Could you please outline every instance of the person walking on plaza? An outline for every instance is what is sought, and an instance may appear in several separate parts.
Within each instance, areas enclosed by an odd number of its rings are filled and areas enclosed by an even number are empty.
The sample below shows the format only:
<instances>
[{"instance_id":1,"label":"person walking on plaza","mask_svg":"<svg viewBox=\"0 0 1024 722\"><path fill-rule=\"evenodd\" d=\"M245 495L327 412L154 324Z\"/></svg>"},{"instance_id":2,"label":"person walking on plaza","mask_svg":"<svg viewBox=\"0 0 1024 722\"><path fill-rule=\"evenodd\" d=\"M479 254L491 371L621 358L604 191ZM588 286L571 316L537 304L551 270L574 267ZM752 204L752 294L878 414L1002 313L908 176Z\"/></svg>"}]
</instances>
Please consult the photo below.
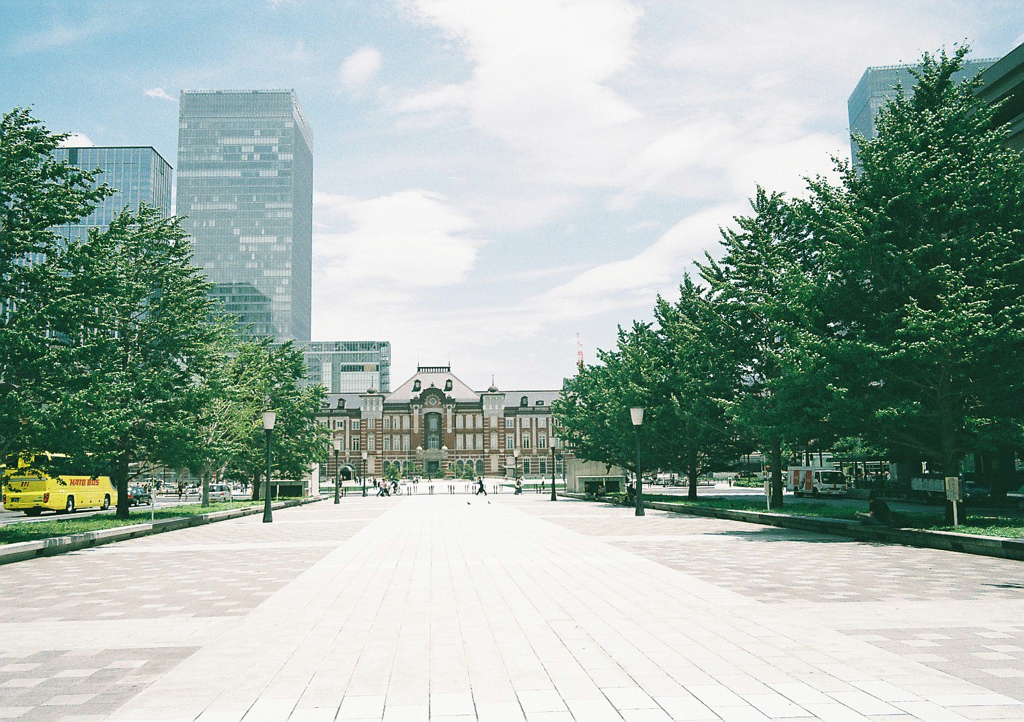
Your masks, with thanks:
<instances>
[{"instance_id":1,"label":"person walking on plaza","mask_svg":"<svg viewBox=\"0 0 1024 722\"><path fill-rule=\"evenodd\" d=\"M517 478L515 484L515 490L514 495L522 495L522 480Z\"/></svg>"},{"instance_id":2,"label":"person walking on plaza","mask_svg":"<svg viewBox=\"0 0 1024 722\"><path fill-rule=\"evenodd\" d=\"M488 493L485 488L483 478L478 476L478 487L475 493L476 496L482 493L486 496Z\"/></svg>"}]
</instances>

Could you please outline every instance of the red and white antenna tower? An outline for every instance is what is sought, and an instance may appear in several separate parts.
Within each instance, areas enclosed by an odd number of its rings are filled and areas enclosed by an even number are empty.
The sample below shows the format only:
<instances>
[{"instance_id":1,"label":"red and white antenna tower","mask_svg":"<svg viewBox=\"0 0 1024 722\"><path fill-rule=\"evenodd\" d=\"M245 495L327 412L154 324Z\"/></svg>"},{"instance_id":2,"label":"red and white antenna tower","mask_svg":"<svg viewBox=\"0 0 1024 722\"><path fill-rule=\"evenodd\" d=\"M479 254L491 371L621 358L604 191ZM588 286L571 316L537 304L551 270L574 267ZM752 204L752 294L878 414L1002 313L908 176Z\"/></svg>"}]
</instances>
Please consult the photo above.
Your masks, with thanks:
<instances>
[{"instance_id":1,"label":"red and white antenna tower","mask_svg":"<svg viewBox=\"0 0 1024 722\"><path fill-rule=\"evenodd\" d=\"M577 365L580 370L582 370L584 366L584 359L583 346L581 338L580 333L577 332L576 336L577 344Z\"/></svg>"}]
</instances>

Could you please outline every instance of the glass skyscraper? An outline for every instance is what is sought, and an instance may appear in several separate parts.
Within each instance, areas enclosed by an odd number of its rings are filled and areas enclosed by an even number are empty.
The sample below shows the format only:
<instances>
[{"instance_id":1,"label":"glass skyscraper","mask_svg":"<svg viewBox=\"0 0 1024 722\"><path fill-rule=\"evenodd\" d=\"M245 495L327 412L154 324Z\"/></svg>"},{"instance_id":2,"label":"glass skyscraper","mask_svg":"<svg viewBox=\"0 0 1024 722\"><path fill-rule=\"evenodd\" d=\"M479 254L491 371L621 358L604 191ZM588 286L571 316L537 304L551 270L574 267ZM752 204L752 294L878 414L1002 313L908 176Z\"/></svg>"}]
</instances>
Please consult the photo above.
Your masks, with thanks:
<instances>
[{"instance_id":1,"label":"glass skyscraper","mask_svg":"<svg viewBox=\"0 0 1024 722\"><path fill-rule=\"evenodd\" d=\"M857 165L857 143L851 136L858 135L870 140L876 136L876 120L880 110L888 101L896 96L898 85L906 93L910 93L918 82L910 70L919 70L919 66L903 65L868 67L848 100L848 112L853 163ZM996 61L989 59L965 60L963 69L953 77L958 81L977 75Z\"/></svg>"},{"instance_id":2,"label":"glass skyscraper","mask_svg":"<svg viewBox=\"0 0 1024 722\"><path fill-rule=\"evenodd\" d=\"M276 341L309 341L311 317L312 183L311 131L293 91L183 91L180 97L177 214L185 217L182 225L193 237L195 262L215 284L247 284L258 293L248 294L261 305L251 311L256 316L264 314L264 297L270 301L273 335ZM234 312L244 318L248 311L237 307ZM238 303L245 295L234 294Z\"/></svg>"},{"instance_id":3,"label":"glass skyscraper","mask_svg":"<svg viewBox=\"0 0 1024 722\"><path fill-rule=\"evenodd\" d=\"M127 207L136 211L142 202L160 209L166 217L171 214L172 168L154 148L146 146L123 146L107 147L91 146L86 147L62 147L53 152L56 159L86 170L100 169L102 173L96 177L96 185L105 183L115 192L99 203L91 214L76 223L56 229L64 238L85 238L91 228L105 230L114 217Z\"/></svg>"}]
</instances>

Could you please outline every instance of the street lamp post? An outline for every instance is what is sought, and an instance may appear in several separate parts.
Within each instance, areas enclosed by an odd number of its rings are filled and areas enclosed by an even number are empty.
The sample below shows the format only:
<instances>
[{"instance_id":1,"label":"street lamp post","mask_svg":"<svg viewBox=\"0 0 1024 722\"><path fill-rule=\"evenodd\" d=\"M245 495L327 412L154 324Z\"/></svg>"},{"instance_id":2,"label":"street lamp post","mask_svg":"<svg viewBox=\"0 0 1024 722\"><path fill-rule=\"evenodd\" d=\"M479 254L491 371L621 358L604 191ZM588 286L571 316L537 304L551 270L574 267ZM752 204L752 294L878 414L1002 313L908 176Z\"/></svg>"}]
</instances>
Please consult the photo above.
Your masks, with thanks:
<instances>
[{"instance_id":1,"label":"street lamp post","mask_svg":"<svg viewBox=\"0 0 1024 722\"><path fill-rule=\"evenodd\" d=\"M334 501L335 505L340 503L340 496L339 485L340 475L339 458L341 443L341 439L336 437L333 441L333 445L335 458L335 480Z\"/></svg>"},{"instance_id":2,"label":"street lamp post","mask_svg":"<svg viewBox=\"0 0 1024 722\"><path fill-rule=\"evenodd\" d=\"M518 480L518 460L520 453L519 449L517 448L513 450L514 462L514 472L513 481Z\"/></svg>"},{"instance_id":3,"label":"street lamp post","mask_svg":"<svg viewBox=\"0 0 1024 722\"><path fill-rule=\"evenodd\" d=\"M272 433L276 420L276 413L273 411L265 411L262 415L263 427L265 431L266 439L266 472L263 523L269 523L273 522L272 515L270 490L271 474L271 439Z\"/></svg>"},{"instance_id":4,"label":"street lamp post","mask_svg":"<svg viewBox=\"0 0 1024 722\"><path fill-rule=\"evenodd\" d=\"M551 501L556 501L555 478L556 480L556 467L555 448L552 442L550 446L551 452L551 480L552 484L551 491Z\"/></svg>"},{"instance_id":5,"label":"street lamp post","mask_svg":"<svg viewBox=\"0 0 1024 722\"><path fill-rule=\"evenodd\" d=\"M362 496L365 497L367 496L366 484L366 480L365 476L367 467L367 461L368 455L366 451L362 451L361 455L362 461Z\"/></svg>"},{"instance_id":6,"label":"street lamp post","mask_svg":"<svg viewBox=\"0 0 1024 722\"><path fill-rule=\"evenodd\" d=\"M643 421L644 411L643 407L632 407L630 410L631 419L634 430L636 453L636 497L635 516L645 516L642 498L642 474L640 460L639 429Z\"/></svg>"}]
</instances>

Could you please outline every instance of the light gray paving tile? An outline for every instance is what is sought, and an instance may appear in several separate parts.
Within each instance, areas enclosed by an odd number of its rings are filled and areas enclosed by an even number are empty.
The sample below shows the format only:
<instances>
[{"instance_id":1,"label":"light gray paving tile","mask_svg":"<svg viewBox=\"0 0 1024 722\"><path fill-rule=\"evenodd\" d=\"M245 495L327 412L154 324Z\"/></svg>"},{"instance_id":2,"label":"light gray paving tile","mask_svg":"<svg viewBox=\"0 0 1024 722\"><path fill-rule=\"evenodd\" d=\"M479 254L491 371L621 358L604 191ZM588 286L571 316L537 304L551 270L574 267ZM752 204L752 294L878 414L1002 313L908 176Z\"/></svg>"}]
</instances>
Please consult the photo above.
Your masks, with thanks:
<instances>
[{"instance_id":1,"label":"light gray paving tile","mask_svg":"<svg viewBox=\"0 0 1024 722\"><path fill-rule=\"evenodd\" d=\"M566 703L556 690L525 690L517 693L519 701L523 710L528 715L539 712L561 712L567 710Z\"/></svg>"},{"instance_id":2,"label":"light gray paving tile","mask_svg":"<svg viewBox=\"0 0 1024 722\"><path fill-rule=\"evenodd\" d=\"M842 704L863 715L877 715L898 714L899 710L887 703L869 694L859 691L846 691L844 692L830 692L829 695Z\"/></svg>"},{"instance_id":3,"label":"light gray paving tile","mask_svg":"<svg viewBox=\"0 0 1024 722\"><path fill-rule=\"evenodd\" d=\"M727 706L733 706L738 705L749 706L741 697L723 685L717 684L713 685L687 685L685 689L711 709L715 709Z\"/></svg>"},{"instance_id":4,"label":"light gray paving tile","mask_svg":"<svg viewBox=\"0 0 1024 722\"><path fill-rule=\"evenodd\" d=\"M902 689L888 682L880 680L870 680L866 681L855 681L850 683L866 693L886 702L910 701L918 699L917 695Z\"/></svg>"},{"instance_id":5,"label":"light gray paving tile","mask_svg":"<svg viewBox=\"0 0 1024 722\"><path fill-rule=\"evenodd\" d=\"M650 709L659 707L652 697L640 687L633 686L631 687L603 687L602 691L613 705L620 712L627 709Z\"/></svg>"},{"instance_id":6,"label":"light gray paving tile","mask_svg":"<svg viewBox=\"0 0 1024 722\"><path fill-rule=\"evenodd\" d=\"M659 708L636 708L619 710L625 722L673 722L671 717L663 710Z\"/></svg>"},{"instance_id":7,"label":"light gray paving tile","mask_svg":"<svg viewBox=\"0 0 1024 722\"><path fill-rule=\"evenodd\" d=\"M468 692L465 693L430 693L430 710L431 716L446 716L475 715L473 695Z\"/></svg>"},{"instance_id":8,"label":"light gray paving tile","mask_svg":"<svg viewBox=\"0 0 1024 722\"><path fill-rule=\"evenodd\" d=\"M978 693L974 694L965 694L951 695L947 694L931 695L928 700L942 707L982 706L1022 706L1021 702L1005 695L993 693ZM1024 707L1020 707L1019 713L1024 718Z\"/></svg>"},{"instance_id":9,"label":"light gray paving tile","mask_svg":"<svg viewBox=\"0 0 1024 722\"><path fill-rule=\"evenodd\" d=\"M741 705L717 708L716 711L724 722L767 722L771 719L750 705Z\"/></svg>"},{"instance_id":10,"label":"light gray paving tile","mask_svg":"<svg viewBox=\"0 0 1024 722\"><path fill-rule=\"evenodd\" d=\"M807 703L803 705L805 709L822 722L865 722L868 718L844 705L834 702L825 704L817 703ZM915 704L913 703L899 703L901 706L905 704Z\"/></svg>"},{"instance_id":11,"label":"light gray paving tile","mask_svg":"<svg viewBox=\"0 0 1024 722\"><path fill-rule=\"evenodd\" d=\"M566 703L575 720L579 722L621 722L622 717L607 699L603 698L596 699L567 699Z\"/></svg>"},{"instance_id":12,"label":"light gray paving tile","mask_svg":"<svg viewBox=\"0 0 1024 722\"><path fill-rule=\"evenodd\" d=\"M487 702L479 701L476 706L478 717L480 722L524 722L525 718L520 706L517 702ZM395 722L405 722L396 718Z\"/></svg>"},{"instance_id":13,"label":"light gray paving tile","mask_svg":"<svg viewBox=\"0 0 1024 722\"><path fill-rule=\"evenodd\" d=\"M690 694L677 696L661 697L655 697L655 701L666 711L673 720L709 720L718 719L717 715L701 702Z\"/></svg>"},{"instance_id":14,"label":"light gray paving tile","mask_svg":"<svg viewBox=\"0 0 1024 722\"><path fill-rule=\"evenodd\" d=\"M786 718L809 717L810 713L778 693L773 692L769 694L740 694L742 698L762 714L770 718Z\"/></svg>"},{"instance_id":15,"label":"light gray paving tile","mask_svg":"<svg viewBox=\"0 0 1024 722\"><path fill-rule=\"evenodd\" d=\"M916 700L918 701L900 702L894 702L895 706L906 712L929 722L964 722L967 718L953 711L940 706L932 702L924 700Z\"/></svg>"}]
</instances>

